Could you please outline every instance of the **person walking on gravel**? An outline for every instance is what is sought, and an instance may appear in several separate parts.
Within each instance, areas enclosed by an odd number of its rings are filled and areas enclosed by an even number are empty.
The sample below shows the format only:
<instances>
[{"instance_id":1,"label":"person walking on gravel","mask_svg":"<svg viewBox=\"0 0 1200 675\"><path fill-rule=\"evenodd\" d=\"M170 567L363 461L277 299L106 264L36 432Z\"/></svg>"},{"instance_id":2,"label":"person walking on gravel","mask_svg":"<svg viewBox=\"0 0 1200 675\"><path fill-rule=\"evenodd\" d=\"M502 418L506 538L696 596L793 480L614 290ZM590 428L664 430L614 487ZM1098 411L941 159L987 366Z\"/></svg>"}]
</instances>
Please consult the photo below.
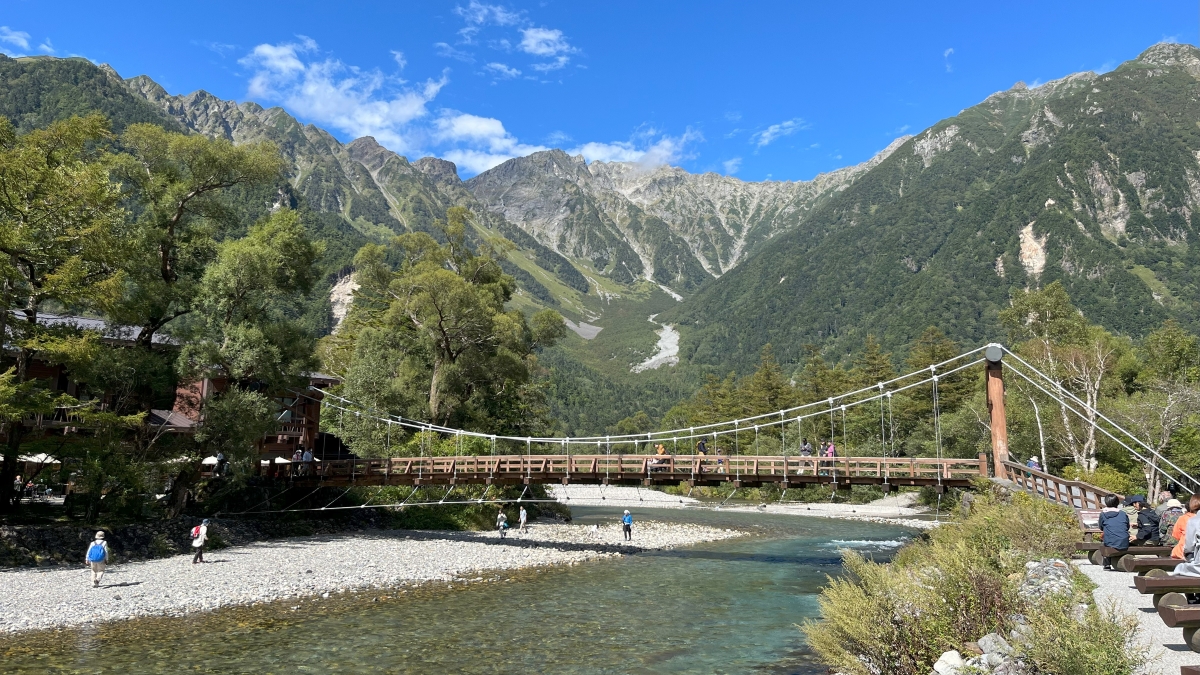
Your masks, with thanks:
<instances>
[{"instance_id":1,"label":"person walking on gravel","mask_svg":"<svg viewBox=\"0 0 1200 675\"><path fill-rule=\"evenodd\" d=\"M499 537L501 540L505 539L506 531L508 527L507 522L507 517L502 508L501 508L498 513L496 524L499 533Z\"/></svg>"},{"instance_id":2,"label":"person walking on gravel","mask_svg":"<svg viewBox=\"0 0 1200 675\"><path fill-rule=\"evenodd\" d=\"M521 506L519 513L519 531L523 533L523 534L528 532L527 523L527 512L524 506Z\"/></svg>"},{"instance_id":3,"label":"person walking on gravel","mask_svg":"<svg viewBox=\"0 0 1200 675\"><path fill-rule=\"evenodd\" d=\"M631 541L632 535L632 527L633 519L629 510L625 510L621 521L625 541Z\"/></svg>"},{"instance_id":4,"label":"person walking on gravel","mask_svg":"<svg viewBox=\"0 0 1200 675\"><path fill-rule=\"evenodd\" d=\"M209 519L203 519L202 524L193 528L191 535L192 539L192 546L194 550L193 564L204 563L203 554L208 532Z\"/></svg>"},{"instance_id":5,"label":"person walking on gravel","mask_svg":"<svg viewBox=\"0 0 1200 675\"><path fill-rule=\"evenodd\" d=\"M103 531L97 531L94 540L89 546L85 555L85 564L90 566L93 585L94 588L98 587L105 572L107 563L109 559L109 550Z\"/></svg>"}]
</instances>

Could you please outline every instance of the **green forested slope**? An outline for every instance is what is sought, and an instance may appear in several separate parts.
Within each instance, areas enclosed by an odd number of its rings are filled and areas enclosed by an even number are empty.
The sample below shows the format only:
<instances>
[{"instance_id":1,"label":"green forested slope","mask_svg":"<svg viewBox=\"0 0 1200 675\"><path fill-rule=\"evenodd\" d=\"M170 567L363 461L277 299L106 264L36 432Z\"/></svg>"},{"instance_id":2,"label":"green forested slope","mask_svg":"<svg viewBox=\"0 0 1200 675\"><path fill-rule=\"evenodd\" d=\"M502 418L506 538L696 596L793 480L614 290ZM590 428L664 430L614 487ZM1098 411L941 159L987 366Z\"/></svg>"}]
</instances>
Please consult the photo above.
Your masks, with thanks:
<instances>
[{"instance_id":1,"label":"green forested slope","mask_svg":"<svg viewBox=\"0 0 1200 675\"><path fill-rule=\"evenodd\" d=\"M182 127L145 101L135 96L105 71L82 58L59 59L48 57L24 57L16 60L0 53L0 115L8 118L21 134L35 128L43 128L54 121L95 111L101 112L110 120L115 131L119 131L129 124L147 122L163 126L172 131L182 131Z\"/></svg>"},{"instance_id":2,"label":"green forested slope","mask_svg":"<svg viewBox=\"0 0 1200 675\"><path fill-rule=\"evenodd\" d=\"M1189 46L1163 44L1106 75L1080 74L1030 90L1019 84L918 135L828 203L804 223L661 318L685 326L681 357L685 363L747 370L762 344L772 342L782 362L797 361L804 343L816 343L839 353L854 352L870 331L888 347L905 346L929 325L936 325L964 345L1002 337L996 316L1014 289L1042 286L1060 279L1088 319L1121 333L1141 335L1173 315L1194 329L1200 316L1197 235L1196 209L1200 208L1200 81L1200 52Z\"/></svg>"}]
</instances>

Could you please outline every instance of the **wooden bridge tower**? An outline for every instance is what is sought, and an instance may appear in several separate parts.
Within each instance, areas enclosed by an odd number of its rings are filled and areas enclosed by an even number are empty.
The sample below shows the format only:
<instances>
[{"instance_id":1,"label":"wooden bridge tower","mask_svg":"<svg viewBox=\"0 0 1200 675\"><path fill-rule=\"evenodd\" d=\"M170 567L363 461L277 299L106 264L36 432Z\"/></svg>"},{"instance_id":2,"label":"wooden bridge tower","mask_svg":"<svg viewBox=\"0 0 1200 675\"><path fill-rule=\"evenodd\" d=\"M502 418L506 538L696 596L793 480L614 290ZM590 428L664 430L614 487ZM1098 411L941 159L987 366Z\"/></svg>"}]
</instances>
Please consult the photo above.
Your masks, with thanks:
<instances>
[{"instance_id":1,"label":"wooden bridge tower","mask_svg":"<svg viewBox=\"0 0 1200 675\"><path fill-rule=\"evenodd\" d=\"M999 344L991 344L984 350L987 363L986 380L987 405L990 415L990 425L993 456L993 472L995 476L1005 476L1003 463L1008 461L1008 445L1004 397L1005 393L1002 361L1003 351Z\"/></svg>"}]
</instances>

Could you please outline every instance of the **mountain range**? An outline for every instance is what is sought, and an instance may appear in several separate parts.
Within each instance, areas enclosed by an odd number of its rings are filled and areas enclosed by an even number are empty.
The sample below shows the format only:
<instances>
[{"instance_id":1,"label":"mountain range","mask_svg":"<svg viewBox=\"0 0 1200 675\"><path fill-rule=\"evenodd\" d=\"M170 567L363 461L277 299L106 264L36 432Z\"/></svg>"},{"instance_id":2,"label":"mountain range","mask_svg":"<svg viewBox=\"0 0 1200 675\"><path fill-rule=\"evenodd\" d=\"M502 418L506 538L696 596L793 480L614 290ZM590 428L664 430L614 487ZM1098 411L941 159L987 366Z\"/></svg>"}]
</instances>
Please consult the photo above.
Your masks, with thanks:
<instances>
[{"instance_id":1,"label":"mountain range","mask_svg":"<svg viewBox=\"0 0 1200 675\"><path fill-rule=\"evenodd\" d=\"M476 236L502 236L516 244L504 267L521 285L516 307L560 309L580 335L548 354L556 392L580 410L589 407L589 392L605 390L617 410L570 426L604 427L617 412L661 411L705 373L746 372L769 341L782 362L799 362L805 344L815 344L836 357L853 354L871 332L888 348L900 351L930 324L967 345L1002 338L996 316L1014 290L1061 281L1089 319L1120 333L1138 336L1172 316L1195 330L1200 322L1200 221L1200 51L1187 45L1159 44L1107 74L1079 73L1032 88L1019 83L913 136L899 138L868 161L802 181L749 182L713 173L693 174L677 167L587 161L555 149L515 158L463 182L454 164L429 156L412 162L366 137L343 143L325 130L299 122L284 110L220 99L204 91L172 96L146 75L123 79L111 68L78 59L0 58L0 111L24 131L63 116L99 109L117 126L143 121L241 143L268 139L278 145L291 166L283 195L313 212L319 235L330 242L326 278L328 326L353 289L350 260L359 246L407 231L429 231L451 205L467 206L475 215ZM670 328L680 333L678 365L631 373L655 351L659 333Z\"/></svg>"}]
</instances>

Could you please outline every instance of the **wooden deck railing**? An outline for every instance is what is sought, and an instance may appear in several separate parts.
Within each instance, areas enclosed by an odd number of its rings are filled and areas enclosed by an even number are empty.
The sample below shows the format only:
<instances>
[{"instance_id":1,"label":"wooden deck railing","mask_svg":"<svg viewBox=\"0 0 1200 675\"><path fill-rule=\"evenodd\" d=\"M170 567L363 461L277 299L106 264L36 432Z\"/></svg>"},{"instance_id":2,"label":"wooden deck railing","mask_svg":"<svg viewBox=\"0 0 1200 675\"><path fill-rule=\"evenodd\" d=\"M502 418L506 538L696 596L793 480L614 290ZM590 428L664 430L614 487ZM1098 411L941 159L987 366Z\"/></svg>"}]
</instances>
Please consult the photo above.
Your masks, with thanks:
<instances>
[{"instance_id":1,"label":"wooden deck railing","mask_svg":"<svg viewBox=\"0 0 1200 675\"><path fill-rule=\"evenodd\" d=\"M1012 462L1004 462L1005 478L1030 491L1049 500L1080 510L1098 510L1104 508L1103 500L1106 496L1113 495L1122 498L1119 494L1082 482L1069 480Z\"/></svg>"},{"instance_id":2,"label":"wooden deck railing","mask_svg":"<svg viewBox=\"0 0 1200 675\"><path fill-rule=\"evenodd\" d=\"M300 476L321 481L376 484L398 483L569 482L589 483L638 480L659 483L695 480L706 482L728 481L794 483L828 482L930 484L964 485L974 479L987 476L987 456L967 459L769 456L634 455L607 454L603 455L524 455L386 458L324 461L300 472Z\"/></svg>"}]
</instances>

